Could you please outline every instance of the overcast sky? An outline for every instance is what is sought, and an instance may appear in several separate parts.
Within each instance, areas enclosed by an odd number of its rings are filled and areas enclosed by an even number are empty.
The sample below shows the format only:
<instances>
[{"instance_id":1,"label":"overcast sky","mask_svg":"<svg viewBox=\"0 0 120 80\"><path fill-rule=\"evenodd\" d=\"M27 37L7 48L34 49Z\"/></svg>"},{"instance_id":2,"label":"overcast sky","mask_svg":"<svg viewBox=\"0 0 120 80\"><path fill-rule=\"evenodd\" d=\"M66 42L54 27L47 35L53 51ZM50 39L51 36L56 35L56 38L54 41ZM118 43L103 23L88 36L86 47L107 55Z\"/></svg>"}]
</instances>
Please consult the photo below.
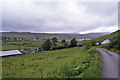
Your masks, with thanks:
<instances>
[{"instance_id":1,"label":"overcast sky","mask_svg":"<svg viewBox=\"0 0 120 80\"><path fill-rule=\"evenodd\" d=\"M28 32L40 32L59 33L80 33L99 32L113 32L117 30L118 28L118 3L116 2L73 2L72 0L65 2L34 2L31 0L29 0L25 2L21 0L5 0L3 1L2 18L2 31L9 31Z\"/></svg>"}]
</instances>

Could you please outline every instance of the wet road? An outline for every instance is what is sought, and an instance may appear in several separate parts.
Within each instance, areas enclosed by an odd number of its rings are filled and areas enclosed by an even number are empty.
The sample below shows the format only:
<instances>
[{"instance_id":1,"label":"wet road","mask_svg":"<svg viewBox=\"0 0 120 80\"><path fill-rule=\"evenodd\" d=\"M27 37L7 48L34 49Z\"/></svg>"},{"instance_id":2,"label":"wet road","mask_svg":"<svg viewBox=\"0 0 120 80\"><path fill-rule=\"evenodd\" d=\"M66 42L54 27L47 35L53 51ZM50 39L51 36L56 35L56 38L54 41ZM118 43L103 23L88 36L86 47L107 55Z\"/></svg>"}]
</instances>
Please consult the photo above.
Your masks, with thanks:
<instances>
[{"instance_id":1,"label":"wet road","mask_svg":"<svg viewBox=\"0 0 120 80\"><path fill-rule=\"evenodd\" d=\"M119 71L118 66L120 65L119 61L120 63L119 57L120 59L120 55L116 54L118 53L111 52L111 51L100 48L97 48L97 49L102 55L103 60L102 69L101 77L104 78L118 78L119 76L118 72L119 73L118 69Z\"/></svg>"}]
</instances>

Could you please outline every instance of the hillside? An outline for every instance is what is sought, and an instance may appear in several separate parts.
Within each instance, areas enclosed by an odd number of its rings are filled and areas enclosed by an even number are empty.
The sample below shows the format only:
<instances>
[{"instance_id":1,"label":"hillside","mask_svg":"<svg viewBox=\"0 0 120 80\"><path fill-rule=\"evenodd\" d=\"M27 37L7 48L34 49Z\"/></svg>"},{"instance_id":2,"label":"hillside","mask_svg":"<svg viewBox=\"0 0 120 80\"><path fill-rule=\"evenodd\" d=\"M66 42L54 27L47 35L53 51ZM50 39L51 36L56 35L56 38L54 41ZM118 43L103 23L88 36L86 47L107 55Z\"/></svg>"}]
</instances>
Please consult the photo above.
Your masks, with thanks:
<instances>
[{"instance_id":1,"label":"hillside","mask_svg":"<svg viewBox=\"0 0 120 80\"><path fill-rule=\"evenodd\" d=\"M100 41L102 41L106 39L110 39L115 37L119 37L117 36L120 35L120 30L118 30L108 35L106 35L92 39L93 40L102 42Z\"/></svg>"},{"instance_id":2,"label":"hillside","mask_svg":"<svg viewBox=\"0 0 120 80\"><path fill-rule=\"evenodd\" d=\"M98 37L103 36L109 33L95 33L81 34L77 34L71 33L67 34L63 33L62 34L58 33L37 33L23 32L3 32L1 33L0 34L2 34L3 37L8 37L13 39L14 38L21 39L21 38L25 40L36 40L34 39L38 38L38 40L44 40L49 38L50 40L52 37L56 37L59 41L59 39L70 39L74 38L81 39L92 39Z\"/></svg>"},{"instance_id":3,"label":"hillside","mask_svg":"<svg viewBox=\"0 0 120 80\"><path fill-rule=\"evenodd\" d=\"M76 77L81 78L100 78L101 74L101 63L102 65L101 54L94 48L93 48L87 52L83 52L85 51L81 48L75 47L77 48L73 48L58 50L50 51L38 52L36 53L23 55L10 57L2 58L2 77L5 78L40 78L69 78L67 77L74 78ZM94 53L90 53L94 51Z\"/></svg>"}]
</instances>

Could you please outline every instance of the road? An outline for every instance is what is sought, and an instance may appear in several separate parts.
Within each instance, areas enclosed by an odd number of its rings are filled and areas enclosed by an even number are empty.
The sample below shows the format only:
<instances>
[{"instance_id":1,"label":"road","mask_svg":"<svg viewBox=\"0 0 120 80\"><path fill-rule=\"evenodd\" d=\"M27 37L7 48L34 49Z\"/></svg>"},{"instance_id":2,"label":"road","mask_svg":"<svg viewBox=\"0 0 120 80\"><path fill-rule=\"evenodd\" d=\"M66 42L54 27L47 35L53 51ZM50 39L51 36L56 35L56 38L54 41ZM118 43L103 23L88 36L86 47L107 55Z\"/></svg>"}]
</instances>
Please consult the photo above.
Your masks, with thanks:
<instances>
[{"instance_id":1,"label":"road","mask_svg":"<svg viewBox=\"0 0 120 80\"><path fill-rule=\"evenodd\" d=\"M103 60L102 69L101 77L104 78L118 78L119 77L120 79L120 74L118 74L120 71L118 71L119 69L118 68L120 65L120 55L116 54L118 53L111 52L111 51L100 48L97 48L97 49L102 55Z\"/></svg>"}]
</instances>

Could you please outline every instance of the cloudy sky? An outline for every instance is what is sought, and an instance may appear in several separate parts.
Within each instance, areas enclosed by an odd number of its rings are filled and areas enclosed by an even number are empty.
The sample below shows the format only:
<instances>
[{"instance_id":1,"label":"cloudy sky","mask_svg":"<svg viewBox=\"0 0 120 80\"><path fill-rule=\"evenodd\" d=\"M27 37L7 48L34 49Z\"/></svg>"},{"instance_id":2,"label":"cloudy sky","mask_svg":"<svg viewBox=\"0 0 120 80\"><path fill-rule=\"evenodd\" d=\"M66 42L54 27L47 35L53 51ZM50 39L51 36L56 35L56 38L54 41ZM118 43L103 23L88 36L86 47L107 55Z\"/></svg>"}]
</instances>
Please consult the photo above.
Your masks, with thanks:
<instances>
[{"instance_id":1,"label":"cloudy sky","mask_svg":"<svg viewBox=\"0 0 120 80\"><path fill-rule=\"evenodd\" d=\"M118 3L116 2L77 2L73 2L73 0L71 0L64 2L55 2L57 1L46 2L29 0L25 1L21 0L5 0L3 1L2 10L2 31L9 31L28 32L36 32L63 33L80 33L99 32L112 32L117 30L118 28Z\"/></svg>"}]
</instances>

